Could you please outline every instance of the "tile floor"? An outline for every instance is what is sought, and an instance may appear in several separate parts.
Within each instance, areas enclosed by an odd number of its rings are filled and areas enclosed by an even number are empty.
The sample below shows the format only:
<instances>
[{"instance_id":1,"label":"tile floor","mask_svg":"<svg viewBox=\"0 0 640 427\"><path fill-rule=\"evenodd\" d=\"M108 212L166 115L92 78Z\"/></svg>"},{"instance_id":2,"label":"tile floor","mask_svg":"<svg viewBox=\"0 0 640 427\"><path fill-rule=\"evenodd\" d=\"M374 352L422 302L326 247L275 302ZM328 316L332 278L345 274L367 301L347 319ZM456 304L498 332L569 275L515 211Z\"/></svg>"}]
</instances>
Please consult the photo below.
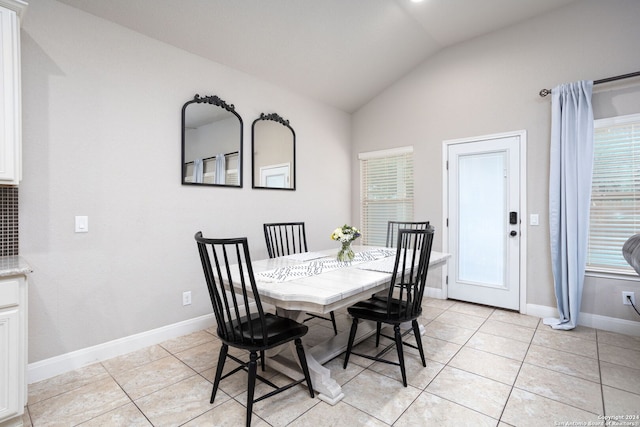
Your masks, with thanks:
<instances>
[{"instance_id":1,"label":"tile floor","mask_svg":"<svg viewBox=\"0 0 640 427\"><path fill-rule=\"evenodd\" d=\"M428 366L423 369L416 350L405 350L409 386L402 387L399 368L353 356L346 371L342 369L342 356L328 363L344 390L345 398L333 407L316 398L311 400L305 388L295 387L277 396L255 404L252 426L527 426L602 425L607 416L624 416L608 425L640 425L640 338L581 327L571 331L555 331L542 324L540 319L502 310L448 300L424 299L422 321L426 330L423 340ZM30 385L28 406L24 418L25 426L242 426L245 421L246 375L238 373L222 382L215 403L210 405L209 400L220 343L212 329L204 330ZM314 320L304 342L316 342L332 335L329 322ZM338 313L339 327L343 330L351 325L345 313ZM265 373L276 384L287 379L272 371ZM371 339L360 344L359 351L374 351Z\"/></svg>"}]
</instances>

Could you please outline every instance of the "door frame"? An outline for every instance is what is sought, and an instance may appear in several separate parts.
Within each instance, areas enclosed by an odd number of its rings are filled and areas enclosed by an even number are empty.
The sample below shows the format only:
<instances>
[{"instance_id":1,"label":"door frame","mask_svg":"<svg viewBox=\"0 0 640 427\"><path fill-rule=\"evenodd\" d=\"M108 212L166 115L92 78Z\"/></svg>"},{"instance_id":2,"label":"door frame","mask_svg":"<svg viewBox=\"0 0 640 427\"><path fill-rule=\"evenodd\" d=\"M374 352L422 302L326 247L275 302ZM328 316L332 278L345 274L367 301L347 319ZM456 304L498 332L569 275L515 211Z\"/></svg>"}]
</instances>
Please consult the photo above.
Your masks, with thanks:
<instances>
[{"instance_id":1,"label":"door frame","mask_svg":"<svg viewBox=\"0 0 640 427\"><path fill-rule=\"evenodd\" d=\"M442 180L443 184L442 193L442 222L443 238L442 242L443 252L447 253L449 249L448 245L449 233L448 223L449 211L449 197L448 168L447 166L449 145L478 142L489 140L512 137L518 137L520 146L520 189L519 187L520 197L519 203L520 209L520 246L519 269L519 312L526 315L527 273L527 243L528 225L526 168L527 162L527 134L526 130L520 130L501 133L456 139L444 140L442 144ZM443 270L442 285L442 294L445 300L448 296L448 267Z\"/></svg>"}]
</instances>

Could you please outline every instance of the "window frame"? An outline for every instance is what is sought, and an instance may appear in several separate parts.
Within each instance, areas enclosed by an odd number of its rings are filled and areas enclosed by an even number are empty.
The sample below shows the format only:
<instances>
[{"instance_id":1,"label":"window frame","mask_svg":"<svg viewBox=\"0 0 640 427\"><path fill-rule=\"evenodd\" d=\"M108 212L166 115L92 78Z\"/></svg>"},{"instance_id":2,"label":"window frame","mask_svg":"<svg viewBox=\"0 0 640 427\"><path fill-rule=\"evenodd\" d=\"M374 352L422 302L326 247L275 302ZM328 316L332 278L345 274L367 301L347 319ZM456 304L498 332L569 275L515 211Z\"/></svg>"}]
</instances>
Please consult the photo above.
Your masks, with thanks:
<instances>
[{"instance_id":1,"label":"window frame","mask_svg":"<svg viewBox=\"0 0 640 427\"><path fill-rule=\"evenodd\" d=\"M585 275L592 277L611 278L625 280L640 281L640 278L633 268L625 269L613 267L588 266L588 263L585 268ZM640 125L640 113L625 115L598 119L594 120L594 165L595 163L595 134L597 129L633 123ZM591 229L592 223L590 210L589 239L591 239ZM637 194L638 203L640 203L640 190ZM640 136L637 143L640 147ZM592 184L592 199L593 197L593 182ZM587 263L589 258L589 253L587 253ZM640 232L640 228L636 231Z\"/></svg>"},{"instance_id":2,"label":"window frame","mask_svg":"<svg viewBox=\"0 0 640 427\"><path fill-rule=\"evenodd\" d=\"M414 217L415 195L415 184L413 146L406 146L389 149L358 153L360 181L360 227L363 234L363 244L373 244L378 245L378 243L371 243L369 240L371 228L366 225L373 221L365 219L367 211L366 203L370 203L372 199L367 197L368 193L365 184L371 179L365 180L364 162L370 160L381 159L401 156L410 155L411 161L410 182L406 179L403 184L405 190L410 187L410 197L397 198L396 208L409 204L408 210L409 214L401 218L397 216L392 218L388 216L383 224L378 224L380 229L374 234L377 238L384 224L384 239L379 246L384 246L386 238L387 221L391 220L404 221L412 221Z\"/></svg>"}]
</instances>

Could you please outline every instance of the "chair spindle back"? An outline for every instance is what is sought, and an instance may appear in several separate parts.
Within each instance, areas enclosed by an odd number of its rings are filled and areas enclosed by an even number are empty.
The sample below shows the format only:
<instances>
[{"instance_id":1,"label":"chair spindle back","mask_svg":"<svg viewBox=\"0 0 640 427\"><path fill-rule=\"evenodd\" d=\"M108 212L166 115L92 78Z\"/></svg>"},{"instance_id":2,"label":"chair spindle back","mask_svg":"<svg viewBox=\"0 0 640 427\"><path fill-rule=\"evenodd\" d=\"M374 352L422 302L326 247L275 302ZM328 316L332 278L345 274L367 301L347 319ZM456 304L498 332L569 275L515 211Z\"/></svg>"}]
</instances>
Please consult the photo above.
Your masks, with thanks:
<instances>
[{"instance_id":1,"label":"chair spindle back","mask_svg":"<svg viewBox=\"0 0 640 427\"><path fill-rule=\"evenodd\" d=\"M305 229L305 222L289 222L287 223L268 223L263 225L266 245L269 257L272 258L304 252L308 252Z\"/></svg>"},{"instance_id":2,"label":"chair spindle back","mask_svg":"<svg viewBox=\"0 0 640 427\"><path fill-rule=\"evenodd\" d=\"M266 335L255 330L259 323L261 330L266 332L266 321L256 285L251 263L247 239L243 238L223 239L208 239L202 237L202 233L198 232L195 236L205 277L217 324L218 334L223 341L238 342L251 346L266 344ZM258 324L248 320L261 318ZM255 306L255 311L251 311L251 305Z\"/></svg>"},{"instance_id":3,"label":"chair spindle back","mask_svg":"<svg viewBox=\"0 0 640 427\"><path fill-rule=\"evenodd\" d=\"M434 227L428 226L423 229L408 229L402 228L398 230L395 263L388 297L387 314L391 316L392 311L401 318L409 318L414 317L419 313L424 293L434 234ZM399 304L399 307L394 307L393 304Z\"/></svg>"},{"instance_id":4,"label":"chair spindle back","mask_svg":"<svg viewBox=\"0 0 640 427\"><path fill-rule=\"evenodd\" d=\"M421 230L427 229L429 226L429 221L414 222L396 221L388 221L387 230L386 247L395 247L397 240L398 232L400 229ZM416 243L422 244L421 239Z\"/></svg>"}]
</instances>

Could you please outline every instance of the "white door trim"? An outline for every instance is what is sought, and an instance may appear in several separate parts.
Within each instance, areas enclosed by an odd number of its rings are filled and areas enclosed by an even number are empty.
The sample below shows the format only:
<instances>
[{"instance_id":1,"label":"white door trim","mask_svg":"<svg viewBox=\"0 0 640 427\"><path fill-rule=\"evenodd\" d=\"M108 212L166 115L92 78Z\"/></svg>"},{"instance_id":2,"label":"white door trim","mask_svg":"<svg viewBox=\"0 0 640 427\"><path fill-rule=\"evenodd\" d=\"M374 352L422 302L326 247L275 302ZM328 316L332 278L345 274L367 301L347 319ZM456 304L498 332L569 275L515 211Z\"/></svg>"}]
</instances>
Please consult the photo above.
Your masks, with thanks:
<instances>
[{"instance_id":1,"label":"white door trim","mask_svg":"<svg viewBox=\"0 0 640 427\"><path fill-rule=\"evenodd\" d=\"M520 270L520 285L519 300L520 313L526 314L527 276L527 246L528 224L527 197L527 184L526 180L527 174L526 168L527 162L527 134L526 130L518 130L509 132L465 138L446 140L443 141L442 150L442 180L443 184L442 193L443 197L442 202L443 211L442 216L443 223L442 224L443 236L442 240L443 252L448 253L449 230L447 224L447 220L449 216L448 207L448 172L447 168L448 150L450 145L511 137L518 137L520 144L520 212L521 225L520 244L521 243L519 264ZM446 300L448 296L448 287L447 282L448 270L443 268L442 283L443 296Z\"/></svg>"}]
</instances>

